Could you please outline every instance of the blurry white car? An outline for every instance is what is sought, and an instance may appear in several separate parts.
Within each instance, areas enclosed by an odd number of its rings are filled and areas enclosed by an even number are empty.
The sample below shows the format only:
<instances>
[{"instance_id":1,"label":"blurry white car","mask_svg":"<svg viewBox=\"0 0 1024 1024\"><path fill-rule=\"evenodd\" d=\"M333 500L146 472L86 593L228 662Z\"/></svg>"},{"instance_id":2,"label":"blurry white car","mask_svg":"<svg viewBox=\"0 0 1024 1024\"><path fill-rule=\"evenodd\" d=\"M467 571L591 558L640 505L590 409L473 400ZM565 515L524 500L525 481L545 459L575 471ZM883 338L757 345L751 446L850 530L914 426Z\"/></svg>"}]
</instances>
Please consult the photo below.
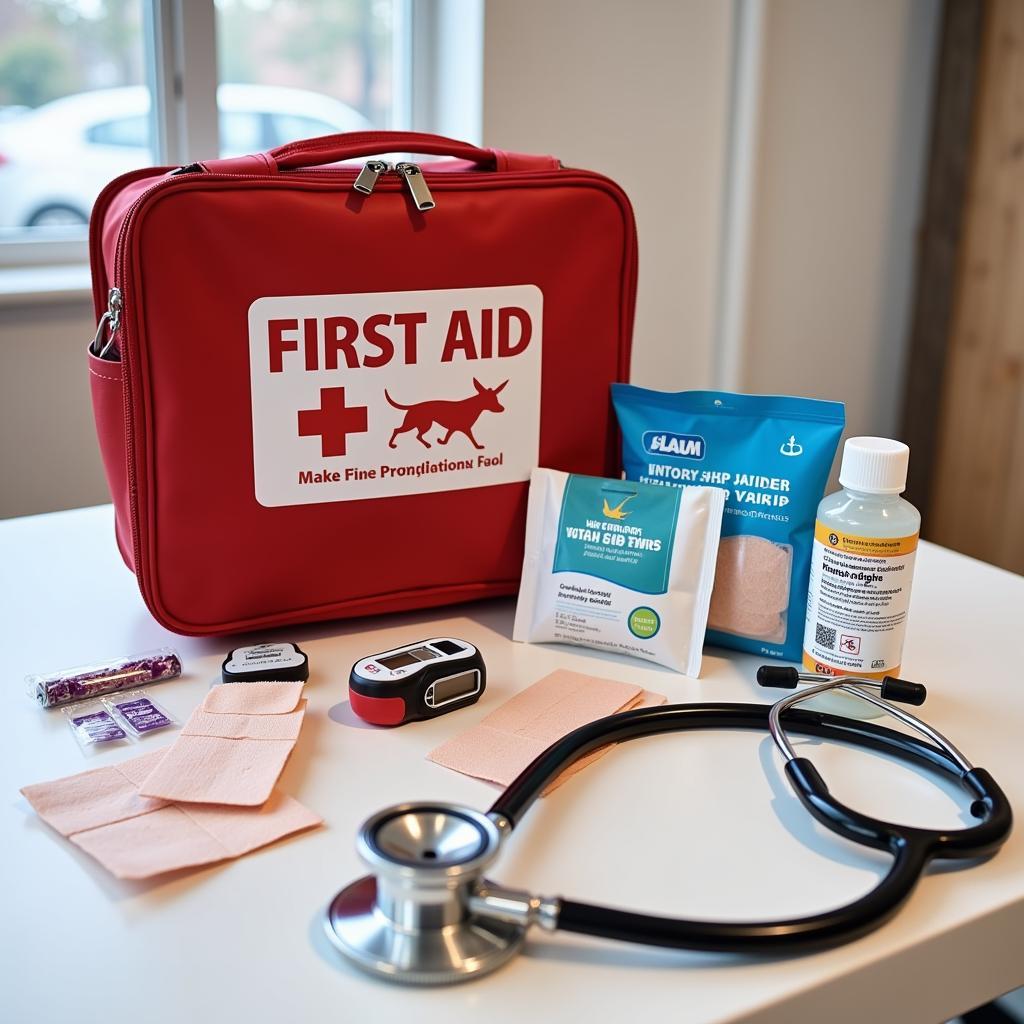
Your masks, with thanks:
<instances>
[{"instance_id":1,"label":"blurry white car","mask_svg":"<svg viewBox=\"0 0 1024 1024\"><path fill-rule=\"evenodd\" d=\"M97 194L111 179L128 170L155 163L149 145L149 90L142 86L90 91L67 96L0 122L0 228L85 224ZM226 83L218 88L219 125L222 156L232 156L261 151L301 138L370 128L368 120L352 107L319 93L290 88Z\"/></svg>"}]
</instances>

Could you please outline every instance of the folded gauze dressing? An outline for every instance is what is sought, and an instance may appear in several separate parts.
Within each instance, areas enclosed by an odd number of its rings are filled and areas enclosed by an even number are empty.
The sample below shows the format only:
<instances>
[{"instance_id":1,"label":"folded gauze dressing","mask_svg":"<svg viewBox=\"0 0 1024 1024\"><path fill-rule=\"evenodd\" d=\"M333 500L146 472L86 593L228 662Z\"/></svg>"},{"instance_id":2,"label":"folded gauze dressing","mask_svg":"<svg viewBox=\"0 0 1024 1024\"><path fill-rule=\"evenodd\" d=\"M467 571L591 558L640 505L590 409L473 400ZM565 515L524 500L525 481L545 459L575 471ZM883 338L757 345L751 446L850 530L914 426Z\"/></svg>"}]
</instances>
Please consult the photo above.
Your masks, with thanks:
<instances>
[{"instance_id":1,"label":"folded gauze dressing","mask_svg":"<svg viewBox=\"0 0 1024 1024\"><path fill-rule=\"evenodd\" d=\"M712 487L668 488L634 482L573 475L546 469L535 469L531 475L523 571L513 634L514 640L529 642L562 642L632 655L698 677L715 569L725 492Z\"/></svg>"}]
</instances>

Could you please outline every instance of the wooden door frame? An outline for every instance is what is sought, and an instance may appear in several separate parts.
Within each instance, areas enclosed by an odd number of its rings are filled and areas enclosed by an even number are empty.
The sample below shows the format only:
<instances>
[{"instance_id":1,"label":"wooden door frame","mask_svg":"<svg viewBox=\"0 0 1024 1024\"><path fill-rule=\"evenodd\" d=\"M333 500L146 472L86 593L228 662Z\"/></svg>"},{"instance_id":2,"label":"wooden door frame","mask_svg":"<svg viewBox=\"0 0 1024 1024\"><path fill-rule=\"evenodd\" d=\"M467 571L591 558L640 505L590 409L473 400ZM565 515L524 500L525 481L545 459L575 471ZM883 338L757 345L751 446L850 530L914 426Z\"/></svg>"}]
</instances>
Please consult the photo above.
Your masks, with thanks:
<instances>
[{"instance_id":1,"label":"wooden door frame","mask_svg":"<svg viewBox=\"0 0 1024 1024\"><path fill-rule=\"evenodd\" d=\"M904 380L901 437L913 450L906 497L921 510L926 524L938 451L940 407L948 361L949 339L955 300L964 209L973 148L976 95L986 16L986 0L945 0L937 65L926 190L918 246L913 313Z\"/></svg>"}]
</instances>

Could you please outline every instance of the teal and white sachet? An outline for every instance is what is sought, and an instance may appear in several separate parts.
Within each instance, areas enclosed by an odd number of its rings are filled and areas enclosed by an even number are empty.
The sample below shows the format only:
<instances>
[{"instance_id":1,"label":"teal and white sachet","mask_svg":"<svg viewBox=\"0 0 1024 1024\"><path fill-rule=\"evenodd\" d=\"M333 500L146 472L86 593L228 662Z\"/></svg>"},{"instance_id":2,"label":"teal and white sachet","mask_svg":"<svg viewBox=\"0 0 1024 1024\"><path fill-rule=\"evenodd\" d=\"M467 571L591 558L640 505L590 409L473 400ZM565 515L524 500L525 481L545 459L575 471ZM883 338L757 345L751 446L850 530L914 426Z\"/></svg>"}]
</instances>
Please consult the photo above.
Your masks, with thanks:
<instances>
[{"instance_id":1,"label":"teal and white sachet","mask_svg":"<svg viewBox=\"0 0 1024 1024\"><path fill-rule=\"evenodd\" d=\"M634 656L698 677L724 504L723 492L714 488L692 488L687 491L626 481L574 475L547 469L534 469L531 479L523 573L513 635L515 640L530 642L561 642Z\"/></svg>"}]
</instances>

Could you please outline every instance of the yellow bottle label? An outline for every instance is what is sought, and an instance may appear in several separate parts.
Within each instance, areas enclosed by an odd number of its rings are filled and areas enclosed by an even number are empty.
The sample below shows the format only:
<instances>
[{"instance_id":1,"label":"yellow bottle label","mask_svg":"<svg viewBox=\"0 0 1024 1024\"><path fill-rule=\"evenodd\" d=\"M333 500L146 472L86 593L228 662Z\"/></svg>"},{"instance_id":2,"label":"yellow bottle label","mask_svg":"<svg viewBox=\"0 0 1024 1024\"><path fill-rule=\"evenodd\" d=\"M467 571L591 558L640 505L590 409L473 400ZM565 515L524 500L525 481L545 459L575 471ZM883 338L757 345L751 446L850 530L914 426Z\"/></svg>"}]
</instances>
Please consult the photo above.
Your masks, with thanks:
<instances>
[{"instance_id":1,"label":"yellow bottle label","mask_svg":"<svg viewBox=\"0 0 1024 1024\"><path fill-rule=\"evenodd\" d=\"M909 554L915 552L918 544L918 534L902 537L882 538L861 536L842 532L816 520L815 529L815 541L820 543L830 550L853 554L880 557L888 557Z\"/></svg>"},{"instance_id":2,"label":"yellow bottle label","mask_svg":"<svg viewBox=\"0 0 1024 1024\"><path fill-rule=\"evenodd\" d=\"M899 674L918 535L889 538L865 537L840 531L819 520L815 525L805 629L803 662L807 670L832 674L852 674L875 678Z\"/></svg>"}]
</instances>

